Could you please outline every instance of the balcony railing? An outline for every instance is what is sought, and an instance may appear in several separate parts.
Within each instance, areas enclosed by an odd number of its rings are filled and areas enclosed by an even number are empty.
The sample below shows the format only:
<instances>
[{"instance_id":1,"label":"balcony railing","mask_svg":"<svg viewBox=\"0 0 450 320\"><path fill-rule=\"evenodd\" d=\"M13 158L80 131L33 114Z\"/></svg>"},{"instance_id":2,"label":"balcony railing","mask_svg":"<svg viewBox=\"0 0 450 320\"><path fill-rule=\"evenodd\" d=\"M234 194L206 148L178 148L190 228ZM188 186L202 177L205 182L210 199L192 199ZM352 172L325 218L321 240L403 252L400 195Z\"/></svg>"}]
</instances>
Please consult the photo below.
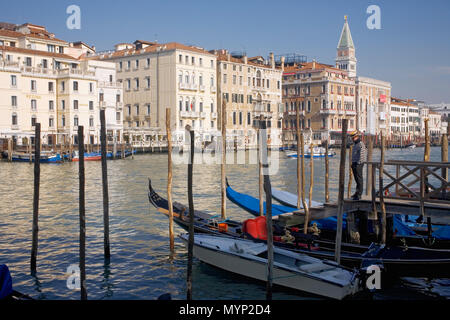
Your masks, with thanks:
<instances>
[{"instance_id":1,"label":"balcony railing","mask_svg":"<svg viewBox=\"0 0 450 320\"><path fill-rule=\"evenodd\" d=\"M100 81L99 80L98 85L101 88L109 88L118 89L122 88L122 83L118 82Z\"/></svg>"},{"instance_id":2,"label":"balcony railing","mask_svg":"<svg viewBox=\"0 0 450 320\"><path fill-rule=\"evenodd\" d=\"M184 118L198 118L199 116L199 112L191 111L180 111L180 116Z\"/></svg>"},{"instance_id":3,"label":"balcony railing","mask_svg":"<svg viewBox=\"0 0 450 320\"><path fill-rule=\"evenodd\" d=\"M334 109L322 109L324 108L320 109L319 113L322 114L337 114L338 111ZM342 111L341 109L340 111Z\"/></svg>"}]
</instances>

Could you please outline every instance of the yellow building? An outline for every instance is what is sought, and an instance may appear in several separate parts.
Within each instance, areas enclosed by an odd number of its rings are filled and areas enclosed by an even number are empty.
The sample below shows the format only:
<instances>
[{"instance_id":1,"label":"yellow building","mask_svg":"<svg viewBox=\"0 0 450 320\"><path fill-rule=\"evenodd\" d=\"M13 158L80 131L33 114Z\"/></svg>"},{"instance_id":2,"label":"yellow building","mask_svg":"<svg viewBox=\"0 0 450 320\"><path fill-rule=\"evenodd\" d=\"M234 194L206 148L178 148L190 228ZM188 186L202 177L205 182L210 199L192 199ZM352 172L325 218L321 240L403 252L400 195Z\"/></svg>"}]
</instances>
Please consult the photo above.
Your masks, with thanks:
<instances>
[{"instance_id":1,"label":"yellow building","mask_svg":"<svg viewBox=\"0 0 450 320\"><path fill-rule=\"evenodd\" d=\"M226 105L227 121L226 120L227 140L229 145L234 146L235 142L238 148L255 148L257 144L257 129L259 125L258 121L262 115L268 130L268 147L277 147L281 145L282 119L283 114L279 112L281 105L281 92L282 68L276 67L273 54L267 62L261 57L248 58L244 53L231 54L226 50L210 51L217 55L217 82L218 92L217 97L220 120L222 116L221 107L224 101Z\"/></svg>"}]
</instances>

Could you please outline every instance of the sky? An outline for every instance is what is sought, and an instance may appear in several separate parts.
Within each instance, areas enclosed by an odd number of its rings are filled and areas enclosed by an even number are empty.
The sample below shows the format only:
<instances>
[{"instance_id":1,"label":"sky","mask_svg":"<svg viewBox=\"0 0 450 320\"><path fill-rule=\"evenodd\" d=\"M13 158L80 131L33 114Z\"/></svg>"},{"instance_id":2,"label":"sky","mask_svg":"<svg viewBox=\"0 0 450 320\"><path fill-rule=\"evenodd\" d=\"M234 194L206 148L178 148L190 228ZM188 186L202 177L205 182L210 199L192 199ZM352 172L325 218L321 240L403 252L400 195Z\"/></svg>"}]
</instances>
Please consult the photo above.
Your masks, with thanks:
<instances>
[{"instance_id":1,"label":"sky","mask_svg":"<svg viewBox=\"0 0 450 320\"><path fill-rule=\"evenodd\" d=\"M348 20L356 50L358 62L358 75L392 82L392 96L403 98L413 98L431 103L450 102L450 0L398 0L384 1L347 0L336 1L316 0L312 1L290 0L238 0L190 0L178 1L130 0L126 1L104 0L52 0L30 1L9 1L7 6L3 4L0 13L0 21L21 24L26 22L45 26L59 38L68 41L82 41L101 50L113 49L114 45L121 42L133 42L138 39L162 43L174 41L199 46L208 50L223 48L233 51L245 51L249 57L259 55L267 57L271 51L276 55L295 53L306 55L309 61L313 59L323 63L335 65L336 49L344 21L344 16L348 16ZM66 22L70 15L65 11L69 5L78 5L81 11L81 28L73 31L67 28ZM370 30L367 26L367 21L373 13L366 13L370 4L380 7L381 29Z\"/></svg>"}]
</instances>

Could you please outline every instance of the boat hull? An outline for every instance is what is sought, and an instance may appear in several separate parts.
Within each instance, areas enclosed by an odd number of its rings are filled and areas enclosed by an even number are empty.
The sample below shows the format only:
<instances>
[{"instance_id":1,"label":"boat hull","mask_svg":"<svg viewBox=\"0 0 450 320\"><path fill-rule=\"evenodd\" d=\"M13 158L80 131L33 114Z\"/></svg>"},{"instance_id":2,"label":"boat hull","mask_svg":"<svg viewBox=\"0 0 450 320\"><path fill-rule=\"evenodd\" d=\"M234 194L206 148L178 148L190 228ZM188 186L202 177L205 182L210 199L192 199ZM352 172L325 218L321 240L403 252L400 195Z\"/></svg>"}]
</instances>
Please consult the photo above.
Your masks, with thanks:
<instances>
[{"instance_id":1,"label":"boat hull","mask_svg":"<svg viewBox=\"0 0 450 320\"><path fill-rule=\"evenodd\" d=\"M227 252L216 250L194 243L194 248L193 255L201 261L208 264L224 270L250 278L262 281L267 281L267 260L258 261L238 255ZM358 285L349 286L345 286L328 282L322 281L304 274L300 274L283 268L274 264L273 273L273 283L285 287L309 293L334 299L341 300L348 296L358 292ZM181 239L187 244L186 238Z\"/></svg>"}]
</instances>

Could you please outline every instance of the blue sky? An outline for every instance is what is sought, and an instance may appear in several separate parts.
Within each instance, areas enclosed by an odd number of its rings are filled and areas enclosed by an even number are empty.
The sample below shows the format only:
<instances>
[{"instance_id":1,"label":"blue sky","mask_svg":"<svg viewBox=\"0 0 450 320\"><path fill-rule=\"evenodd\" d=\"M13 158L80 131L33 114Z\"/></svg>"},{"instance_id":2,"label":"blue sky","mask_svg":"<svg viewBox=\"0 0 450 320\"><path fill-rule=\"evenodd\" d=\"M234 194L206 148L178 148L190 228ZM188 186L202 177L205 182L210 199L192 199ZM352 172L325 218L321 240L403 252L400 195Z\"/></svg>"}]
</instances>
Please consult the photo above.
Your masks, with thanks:
<instances>
[{"instance_id":1,"label":"blue sky","mask_svg":"<svg viewBox=\"0 0 450 320\"><path fill-rule=\"evenodd\" d=\"M318 0L311 1L279 0L275 1L233 0L218 1L212 0L159 1L149 0L108 1L104 0L77 1L55 0L38 1L14 1L2 6L0 21L18 23L28 22L45 26L59 38L69 41L82 41L96 46L97 50L112 49L114 44L121 42L132 42L137 39L164 42L176 41L187 44L194 44L209 49L225 48L231 51L246 51L249 56L260 55L267 57L270 51L276 54L300 53L324 63L334 64L337 44L344 20L344 16L348 15L358 61L358 74L392 82L393 96L404 98L416 98L431 103L450 102L450 0L409 1L351 0L332 1ZM66 26L66 8L73 3L81 8L81 30L69 30ZM369 30L366 26L367 15L366 10L373 3L381 8L381 30Z\"/></svg>"}]
</instances>

